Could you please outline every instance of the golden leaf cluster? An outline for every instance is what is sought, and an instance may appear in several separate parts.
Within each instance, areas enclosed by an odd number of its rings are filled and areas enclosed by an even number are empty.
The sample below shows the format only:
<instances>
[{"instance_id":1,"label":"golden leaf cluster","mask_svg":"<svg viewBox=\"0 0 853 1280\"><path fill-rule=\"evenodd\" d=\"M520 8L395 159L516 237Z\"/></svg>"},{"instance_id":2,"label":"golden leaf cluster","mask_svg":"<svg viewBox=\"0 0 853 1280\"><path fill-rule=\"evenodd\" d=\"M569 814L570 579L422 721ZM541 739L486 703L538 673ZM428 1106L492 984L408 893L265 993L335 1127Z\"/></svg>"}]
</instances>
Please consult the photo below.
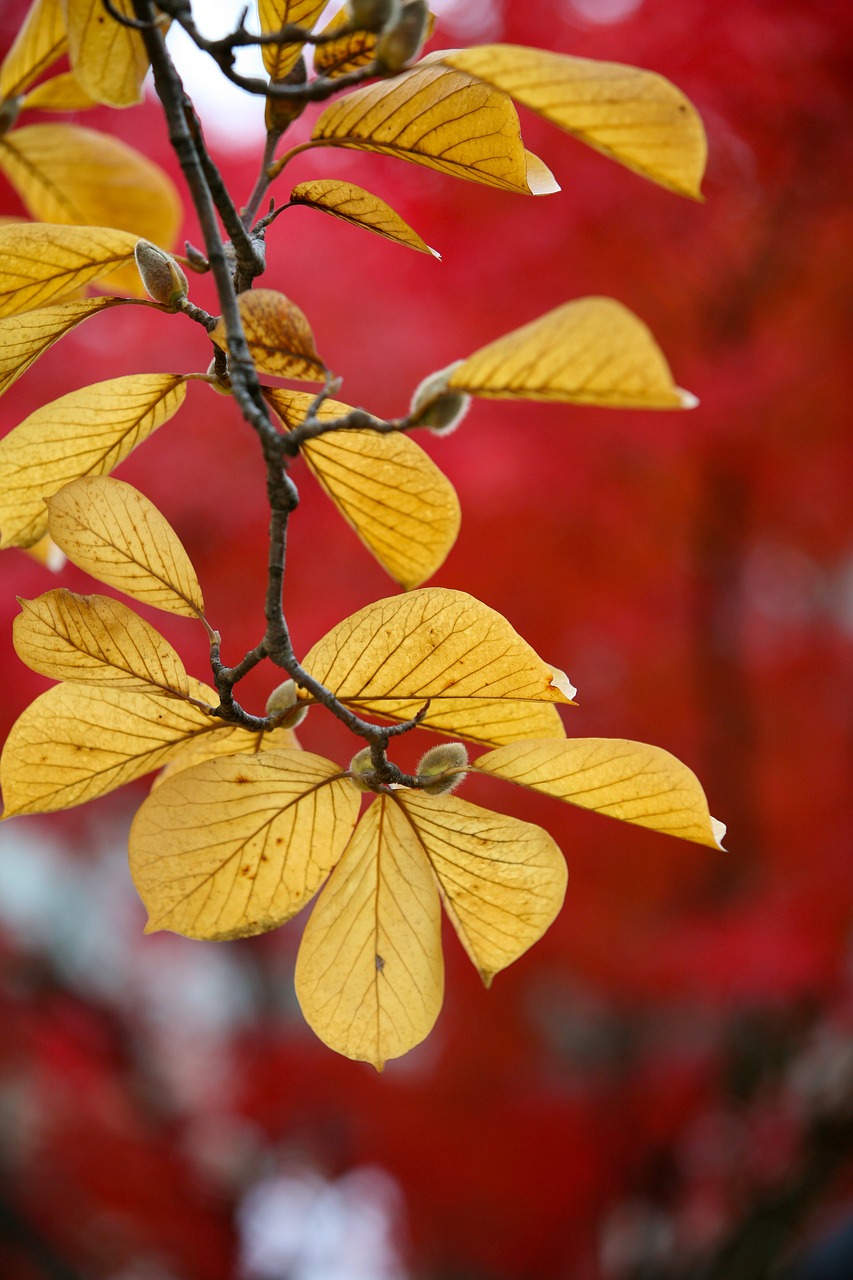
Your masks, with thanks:
<instances>
[{"instance_id":1,"label":"golden leaf cluster","mask_svg":"<svg viewBox=\"0 0 853 1280\"><path fill-rule=\"evenodd\" d=\"M380 1068L424 1039L438 1016L443 996L441 906L486 985L541 937L563 904L567 869L552 838L538 827L483 809L452 793L470 774L498 778L638 826L718 848L722 833L691 770L659 748L622 740L568 739L557 707L572 704L574 690L563 673L540 657L502 616L464 592L422 586L444 562L459 532L459 502L450 482L407 430L452 430L472 395L665 410L691 407L646 325L619 303L599 296L568 302L425 379L405 416L387 422L331 397L337 386L301 307L278 291L254 287L238 296L240 322L256 372L275 379L322 384L320 395L277 385L261 387L283 455L297 454L359 538L404 592L361 608L317 642L270 695L265 716L234 721L221 691L188 672L175 648L149 620L115 597L54 589L22 602L13 641L20 660L56 683L19 716L0 757L3 817L71 808L157 770L157 777L132 826L130 868L149 915L149 926L204 939L236 938L278 928L316 897L295 965L297 993L308 1023L332 1049ZM198 316L185 295L186 276L170 254L181 213L168 177L125 143L73 124L16 124L25 110L78 111L98 102L121 108L139 101L148 58L139 31L116 22L97 0L36 0L0 70L0 166L34 220L0 226L0 394L77 324L121 304ZM679 90L651 72L508 45L417 55L435 23L421 0L401 4L351 4L325 26L314 49L314 77L329 83L365 71L371 80L324 107L305 142L269 164L270 181L299 153L325 146L391 156L459 178L527 196L557 191L552 174L523 144L516 104L529 108L582 141L672 191L698 199L706 149L700 120ZM196 622L218 654L219 633L208 620L198 576L174 529L145 495L110 474L131 452L177 414L193 381L228 394L229 327L211 316L202 327L215 349L210 371L138 373L89 385L41 406L0 439L0 547L31 548L44 559L53 547L97 581L142 605ZM303 750L291 730L308 708L332 702L350 718L376 717L392 731L414 725L486 749L472 760L459 741L427 752L415 774L389 783L370 745L343 766ZM323 176L295 184L286 205L314 209L415 251L437 255L388 203L353 183ZM265 68L272 84L302 83L305 41L326 6L313 0L258 0ZM273 143L305 104L282 97L268 129ZM106 280L117 289L110 296L82 296ZM71 70L41 79L67 53ZM134 256L155 300L142 294ZM118 11L132 17L131 0L113 0Z\"/></svg>"}]
</instances>

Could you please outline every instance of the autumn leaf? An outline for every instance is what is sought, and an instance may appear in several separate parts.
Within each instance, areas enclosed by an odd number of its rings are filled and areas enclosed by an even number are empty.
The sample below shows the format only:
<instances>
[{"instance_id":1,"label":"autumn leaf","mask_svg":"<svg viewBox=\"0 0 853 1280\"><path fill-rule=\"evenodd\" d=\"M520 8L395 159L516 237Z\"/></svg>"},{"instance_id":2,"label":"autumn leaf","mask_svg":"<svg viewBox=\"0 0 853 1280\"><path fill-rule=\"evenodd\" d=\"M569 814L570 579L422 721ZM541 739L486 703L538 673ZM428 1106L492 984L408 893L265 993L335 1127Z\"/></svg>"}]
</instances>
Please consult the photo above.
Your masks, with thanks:
<instances>
[{"instance_id":1,"label":"autumn leaf","mask_svg":"<svg viewBox=\"0 0 853 1280\"><path fill-rule=\"evenodd\" d=\"M310 915L299 949L295 973L296 994L308 1024L329 1047L353 1059L368 1061L380 1071L386 1060L400 1056L427 1037L441 1009L444 983L440 933L440 901L431 868L401 809L384 795L369 807Z\"/></svg>"},{"instance_id":2,"label":"autumn leaf","mask_svg":"<svg viewBox=\"0 0 853 1280\"><path fill-rule=\"evenodd\" d=\"M550 703L472 698L443 698L432 700L428 711L422 723L424 727L434 732L464 739L487 746L496 746L532 738L565 738L566 731L556 706ZM393 716L386 710L377 708L375 713L398 721L412 718L423 706L423 700L395 703Z\"/></svg>"},{"instance_id":3,"label":"autumn leaf","mask_svg":"<svg viewBox=\"0 0 853 1280\"><path fill-rule=\"evenodd\" d=\"M37 110L59 112L75 112L93 107L97 104L83 88L73 73L64 72L40 84L26 94L20 104L20 111ZM109 135L99 134L105 139Z\"/></svg>"},{"instance_id":4,"label":"autumn leaf","mask_svg":"<svg viewBox=\"0 0 853 1280\"><path fill-rule=\"evenodd\" d=\"M186 742L215 731L222 723L192 703L145 692L62 683L53 687L30 704L12 727L0 758L0 780L4 801L4 819L17 814L54 811L73 807L109 792L166 764ZM212 706L219 704L215 692L191 680L191 695Z\"/></svg>"},{"instance_id":5,"label":"autumn leaf","mask_svg":"<svg viewBox=\"0 0 853 1280\"><path fill-rule=\"evenodd\" d=\"M309 440L300 449L310 469L348 523L396 581L406 588L416 587L438 570L455 542L460 522L459 503L452 485L418 445L402 434L346 429ZM266 398L287 426L299 426L313 400L307 394L280 389L265 389ZM349 406L327 399L316 414L320 421L332 420L351 411Z\"/></svg>"},{"instance_id":6,"label":"autumn leaf","mask_svg":"<svg viewBox=\"0 0 853 1280\"><path fill-rule=\"evenodd\" d=\"M142 83L148 68L148 58L140 34L117 21L107 13L101 0L62 0L68 35L69 58L73 72L86 92L97 102L116 107L126 107L142 101ZM114 0L114 7L125 16L135 18L131 0Z\"/></svg>"},{"instance_id":7,"label":"autumn leaf","mask_svg":"<svg viewBox=\"0 0 853 1280\"><path fill-rule=\"evenodd\" d=\"M327 0L258 0L258 11L262 33L276 33L286 24L294 24L310 30L326 6ZM296 42L285 44L264 44L261 48L265 68L271 80L284 80L299 58L303 45Z\"/></svg>"},{"instance_id":8,"label":"autumn leaf","mask_svg":"<svg viewBox=\"0 0 853 1280\"><path fill-rule=\"evenodd\" d=\"M701 118L686 96L662 76L638 68L514 45L494 44L441 53L445 64L465 71L507 92L511 97L584 142L645 177L677 193L701 200L700 188L708 149Z\"/></svg>"},{"instance_id":9,"label":"autumn leaf","mask_svg":"<svg viewBox=\"0 0 853 1280\"><path fill-rule=\"evenodd\" d=\"M675 757L660 748L626 740L590 738L562 742L532 741L506 746L477 758L474 770L496 776L596 812L602 813L620 820L719 849L726 828L710 816L704 793L695 775Z\"/></svg>"},{"instance_id":10,"label":"autumn leaf","mask_svg":"<svg viewBox=\"0 0 853 1280\"><path fill-rule=\"evenodd\" d=\"M68 394L38 409L0 441L0 547L33 544L47 531L48 521L45 500L70 481L88 475L102 475L110 471L140 443L171 417L183 402L186 387L183 374L132 375L93 385Z\"/></svg>"},{"instance_id":11,"label":"autumn leaf","mask_svg":"<svg viewBox=\"0 0 853 1280\"><path fill-rule=\"evenodd\" d=\"M377 34L361 29L315 47L313 57L314 69L318 75L332 79L368 65L374 60L377 42ZM322 35L329 35L351 20L346 9L341 9L322 29ZM430 13L428 19L425 40L429 39L433 33L436 23L435 15Z\"/></svg>"},{"instance_id":12,"label":"autumn leaf","mask_svg":"<svg viewBox=\"0 0 853 1280\"><path fill-rule=\"evenodd\" d=\"M559 190L551 174L538 158L530 156L523 147L517 115L508 96L471 76L426 59L412 69L392 79L361 88L328 106L316 121L310 146L339 146L371 151L401 158L461 178L519 193L541 195Z\"/></svg>"},{"instance_id":13,"label":"autumn leaf","mask_svg":"<svg viewBox=\"0 0 853 1280\"><path fill-rule=\"evenodd\" d=\"M353 32L315 47L313 55L314 70L318 75L332 79L368 65L374 60L376 37L374 33L362 30ZM328 35L343 26L351 19L346 9L340 9L322 29L322 35Z\"/></svg>"},{"instance_id":14,"label":"autumn leaf","mask_svg":"<svg viewBox=\"0 0 853 1280\"><path fill-rule=\"evenodd\" d=\"M239 307L246 338L257 370L270 375L311 382L323 381L327 368L316 350L311 329L305 316L298 307L281 293L265 289L254 289L239 295ZM221 318L209 336L222 350L227 351L225 323Z\"/></svg>"},{"instance_id":15,"label":"autumn leaf","mask_svg":"<svg viewBox=\"0 0 853 1280\"><path fill-rule=\"evenodd\" d=\"M395 720L406 719L429 700L438 712L447 698L455 704L473 702L471 709L475 716L482 701L569 702L573 693L562 675L545 664L502 616L465 593L439 588L426 588L370 604L337 626L310 651L301 665L353 709ZM442 729L466 737L455 725ZM429 711L422 724L433 726Z\"/></svg>"},{"instance_id":16,"label":"autumn leaf","mask_svg":"<svg viewBox=\"0 0 853 1280\"><path fill-rule=\"evenodd\" d=\"M121 140L75 124L56 123L30 125L17 129L0 139L0 166L32 217L48 223L100 226L126 231L169 249L174 242L183 216L177 190L165 171ZM110 279L111 287L137 293L144 292L134 265L130 264Z\"/></svg>"},{"instance_id":17,"label":"autumn leaf","mask_svg":"<svg viewBox=\"0 0 853 1280\"><path fill-rule=\"evenodd\" d=\"M691 394L675 386L667 362L647 327L625 307L610 298L590 297L567 303L484 347L460 363L449 373L448 386L480 397L536 399L619 408L691 408L698 402Z\"/></svg>"},{"instance_id":18,"label":"autumn leaf","mask_svg":"<svg viewBox=\"0 0 853 1280\"><path fill-rule=\"evenodd\" d=\"M303 751L278 751L257 755L235 755L214 759L177 773L157 787L135 816L129 840L131 875L150 915L146 933L166 928L190 937L219 940L257 934L277 927L297 913L313 895L343 851L358 816L359 796L346 777L329 761Z\"/></svg>"},{"instance_id":19,"label":"autumn leaf","mask_svg":"<svg viewBox=\"0 0 853 1280\"><path fill-rule=\"evenodd\" d=\"M120 305L140 305L136 300L111 297L100 297L71 301L9 317L0 320L0 395L30 367L33 362L69 331L88 317Z\"/></svg>"},{"instance_id":20,"label":"autumn leaf","mask_svg":"<svg viewBox=\"0 0 853 1280\"><path fill-rule=\"evenodd\" d=\"M169 695L188 696L189 681L180 658L170 644L147 622L121 602L104 596L83 596L61 588L46 593L33 600L20 600L22 612L13 623L13 643L19 658L32 669L51 678L101 686L107 685Z\"/></svg>"},{"instance_id":21,"label":"autumn leaf","mask_svg":"<svg viewBox=\"0 0 853 1280\"><path fill-rule=\"evenodd\" d=\"M412 790L394 792L394 802L402 808L436 876L445 908L463 945L488 987L496 973L507 967L539 939L554 920L563 903L567 879L566 862L552 838L540 827L480 808L453 795L434 797Z\"/></svg>"},{"instance_id":22,"label":"autumn leaf","mask_svg":"<svg viewBox=\"0 0 853 1280\"><path fill-rule=\"evenodd\" d=\"M387 203L363 189L348 182L329 179L320 179L299 183L290 193L290 203L316 208L352 224L366 229L398 243L439 258L439 254L425 243L422 239Z\"/></svg>"},{"instance_id":23,"label":"autumn leaf","mask_svg":"<svg viewBox=\"0 0 853 1280\"><path fill-rule=\"evenodd\" d=\"M40 76L42 72L61 56L65 50L67 42L61 0L34 0L28 11L0 68L0 97L7 100L20 96L29 85Z\"/></svg>"},{"instance_id":24,"label":"autumn leaf","mask_svg":"<svg viewBox=\"0 0 853 1280\"><path fill-rule=\"evenodd\" d=\"M184 617L202 616L204 608L202 593L190 559L173 529L151 501L128 483L100 476L89 476L68 484L48 500L50 533L71 561L93 577L149 605Z\"/></svg>"},{"instance_id":25,"label":"autumn leaf","mask_svg":"<svg viewBox=\"0 0 853 1280\"><path fill-rule=\"evenodd\" d=\"M176 751L151 784L153 791L176 773L212 759L239 754L259 755L268 751L287 750L301 750L300 745L293 730L281 728L266 731L250 730L242 726L224 723L204 736L190 741Z\"/></svg>"},{"instance_id":26,"label":"autumn leaf","mask_svg":"<svg viewBox=\"0 0 853 1280\"><path fill-rule=\"evenodd\" d=\"M63 226L45 223L15 223L0 226L0 317L46 306L53 300L113 271L133 259L134 247L139 237L125 231L102 227Z\"/></svg>"}]
</instances>

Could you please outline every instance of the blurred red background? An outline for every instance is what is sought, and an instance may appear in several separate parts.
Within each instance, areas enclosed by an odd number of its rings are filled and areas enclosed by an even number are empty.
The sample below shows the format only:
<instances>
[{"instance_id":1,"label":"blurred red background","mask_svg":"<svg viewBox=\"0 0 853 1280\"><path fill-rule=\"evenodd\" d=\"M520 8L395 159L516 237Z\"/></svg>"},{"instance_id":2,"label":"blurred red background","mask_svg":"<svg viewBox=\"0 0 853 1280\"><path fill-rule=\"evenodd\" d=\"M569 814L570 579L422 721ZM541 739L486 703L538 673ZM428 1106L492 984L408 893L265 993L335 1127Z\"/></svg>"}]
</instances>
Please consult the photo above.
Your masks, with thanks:
<instances>
[{"instance_id":1,"label":"blurred red background","mask_svg":"<svg viewBox=\"0 0 853 1280\"><path fill-rule=\"evenodd\" d=\"M123 861L127 829L145 783L51 819L17 819L0 829L0 1275L124 1280L670 1280L708 1276L760 1280L814 1249L853 1214L851 990L850 669L853 587L845 349L850 302L850 7L843 1L507 0L449 8L430 47L500 39L653 68L678 83L704 114L711 147L704 205L656 189L522 111L526 144L552 167L563 193L530 201L371 155L308 153L285 172L294 180L326 174L356 181L388 199L443 256L441 264L303 209L287 212L270 232L268 283L305 309L324 357L344 379L342 398L385 415L400 414L421 377L576 295L615 295L651 325L681 383L702 399L691 415L480 402L454 437L427 445L459 489L462 535L435 582L468 591L497 609L580 689L568 732L644 739L671 750L696 770L729 834L724 854L630 830L509 788L472 782L465 795L548 827L567 856L567 904L547 936L487 992L449 933L446 1008L428 1042L379 1076L326 1050L302 1023L291 982L300 922L264 938L219 945L141 934L144 917ZM189 548L230 661L260 637L266 545L259 450L231 404L195 385L181 414L118 472L153 497ZM136 371L205 368L209 357L193 326L133 310L91 320L46 355L0 404L4 432L45 401L92 381ZM302 652L336 622L394 588L305 474L296 473L303 499L293 526L285 603ZM57 581L20 552L6 552L0 565L1 736L45 682L18 664L9 641L16 595L38 595ZM159 111L153 103L127 112L90 111L83 122L120 135L175 173ZM257 168L257 142L210 137L237 200L247 198ZM348 761L352 743L315 710L299 734L306 747ZM206 646L187 624L161 616L156 621L202 678ZM26 7L14 0L0 14L5 49ZM260 708L273 679L253 675L248 704ZM85 592L92 582L70 567L60 581ZM0 210L22 212L4 184Z\"/></svg>"}]
</instances>

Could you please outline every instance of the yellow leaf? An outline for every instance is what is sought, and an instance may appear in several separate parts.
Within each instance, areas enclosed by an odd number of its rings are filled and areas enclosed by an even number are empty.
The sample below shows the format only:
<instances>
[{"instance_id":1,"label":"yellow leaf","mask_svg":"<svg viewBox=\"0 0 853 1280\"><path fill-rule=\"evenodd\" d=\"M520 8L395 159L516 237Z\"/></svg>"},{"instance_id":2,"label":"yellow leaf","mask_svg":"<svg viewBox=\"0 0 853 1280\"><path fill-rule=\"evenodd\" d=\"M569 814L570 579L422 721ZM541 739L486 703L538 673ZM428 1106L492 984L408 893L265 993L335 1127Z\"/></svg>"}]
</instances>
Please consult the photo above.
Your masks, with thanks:
<instances>
[{"instance_id":1,"label":"yellow leaf","mask_svg":"<svg viewBox=\"0 0 853 1280\"><path fill-rule=\"evenodd\" d=\"M188 741L209 734L222 723L191 703L131 690L89 687L65 683L54 686L28 706L11 729L0 759L0 778L5 806L3 817L70 808L105 794L165 764ZM212 705L219 703L216 694L192 680L191 694Z\"/></svg>"},{"instance_id":2,"label":"yellow leaf","mask_svg":"<svg viewBox=\"0 0 853 1280\"><path fill-rule=\"evenodd\" d=\"M310 180L299 184L290 193L290 203L314 207L352 224L366 229L400 244L440 258L439 254L427 245L417 233L385 202L358 186L339 180Z\"/></svg>"},{"instance_id":3,"label":"yellow leaf","mask_svg":"<svg viewBox=\"0 0 853 1280\"><path fill-rule=\"evenodd\" d=\"M675 386L667 362L647 327L623 305L609 298L591 297L569 302L484 347L460 363L450 375L448 386L482 397L535 399L621 408L690 408L698 402L691 394Z\"/></svg>"},{"instance_id":4,"label":"yellow leaf","mask_svg":"<svg viewBox=\"0 0 853 1280\"><path fill-rule=\"evenodd\" d=\"M408 160L455 176L523 194L543 195L558 190L552 175L538 159L532 168L522 143L517 114L508 96L466 73L449 69L427 58L396 78L355 90L326 108L315 124L311 145L338 146L367 150Z\"/></svg>"},{"instance_id":5,"label":"yellow leaf","mask_svg":"<svg viewBox=\"0 0 853 1280\"><path fill-rule=\"evenodd\" d=\"M301 310L281 293L266 289L254 289L239 295L239 308L247 341L258 372L275 376L304 381L316 382L324 380L326 367L316 350L313 335L307 320ZM209 336L222 350L227 350L225 324L221 318Z\"/></svg>"},{"instance_id":6,"label":"yellow leaf","mask_svg":"<svg viewBox=\"0 0 853 1280\"><path fill-rule=\"evenodd\" d=\"M101 0L62 0L68 34L69 57L73 72L83 87L95 101L116 107L129 106L142 101L142 84L148 68L148 59L140 34L116 21L105 9ZM134 17L132 0L114 0L114 7L127 17Z\"/></svg>"},{"instance_id":7,"label":"yellow leaf","mask_svg":"<svg viewBox=\"0 0 853 1280\"><path fill-rule=\"evenodd\" d=\"M317 74L326 78L336 78L373 62L377 38L374 33L366 31L356 31L324 44L315 46L313 56L314 69ZM343 26L351 19L345 8L341 10L323 27L322 34L326 35Z\"/></svg>"},{"instance_id":8,"label":"yellow leaf","mask_svg":"<svg viewBox=\"0 0 853 1280\"><path fill-rule=\"evenodd\" d=\"M179 749L157 776L152 784L152 792L176 773L212 759L239 754L255 755L280 749L301 750L300 745L293 730L281 728L268 731L251 731L241 726L222 723L220 727L200 739L191 741Z\"/></svg>"},{"instance_id":9,"label":"yellow leaf","mask_svg":"<svg viewBox=\"0 0 853 1280\"><path fill-rule=\"evenodd\" d=\"M31 545L47 531L48 523L45 500L68 482L87 475L106 474L177 411L185 396L185 380L181 374L131 375L90 386L43 405L0 441L0 548L16 545Z\"/></svg>"},{"instance_id":10,"label":"yellow leaf","mask_svg":"<svg viewBox=\"0 0 853 1280\"><path fill-rule=\"evenodd\" d=\"M550 703L472 698L442 698L433 700L422 723L423 727L437 733L489 746L498 746L524 739L537 738L565 738L566 731L556 706ZM398 721L412 718L423 706L423 699L394 703L392 712L383 704L361 703L353 699L350 705L356 710Z\"/></svg>"},{"instance_id":11,"label":"yellow leaf","mask_svg":"<svg viewBox=\"0 0 853 1280\"><path fill-rule=\"evenodd\" d=\"M628 740L591 738L559 742L531 741L504 747L477 758L475 770L499 777L571 803L637 825L719 849L726 828L709 815L706 798L696 776L674 756L659 748Z\"/></svg>"},{"instance_id":12,"label":"yellow leaf","mask_svg":"<svg viewBox=\"0 0 853 1280\"><path fill-rule=\"evenodd\" d=\"M50 223L102 226L128 232L168 249L175 241L183 212L175 185L162 169L126 143L96 131L72 123L35 124L20 128L0 139L0 168L14 187L32 217ZM134 264L130 264L111 277L110 287L145 294Z\"/></svg>"},{"instance_id":13,"label":"yellow leaf","mask_svg":"<svg viewBox=\"0 0 853 1280\"><path fill-rule=\"evenodd\" d=\"M310 30L326 6L327 0L258 0L258 9L262 33L278 32L285 24L294 24ZM294 66L303 48L301 43L269 44L261 46L264 65L271 80L283 80Z\"/></svg>"},{"instance_id":14,"label":"yellow leaf","mask_svg":"<svg viewBox=\"0 0 853 1280\"><path fill-rule=\"evenodd\" d=\"M202 593L191 561L172 527L147 497L125 482L101 476L89 476L66 485L48 500L50 534L72 562L99 580L148 605L185 617L201 616L204 608Z\"/></svg>"},{"instance_id":15,"label":"yellow leaf","mask_svg":"<svg viewBox=\"0 0 853 1280\"><path fill-rule=\"evenodd\" d=\"M326 78L335 78L370 64L374 59L377 37L373 32L357 31L315 47L313 57L314 68L317 74ZM341 9L323 28L323 35L330 34L351 19L346 9ZM425 42L432 36L436 24L435 14L429 13Z\"/></svg>"},{"instance_id":16,"label":"yellow leaf","mask_svg":"<svg viewBox=\"0 0 853 1280\"><path fill-rule=\"evenodd\" d=\"M345 430L318 437L305 443L301 450L309 467L339 511L391 576L405 588L415 587L437 571L455 542L460 522L459 504L453 487L420 446L401 433L381 434L368 430ZM266 389L265 396L287 426L298 426L313 400L308 394L279 389ZM316 416L322 421L334 419L350 411L349 406L327 399Z\"/></svg>"},{"instance_id":17,"label":"yellow leaf","mask_svg":"<svg viewBox=\"0 0 853 1280\"><path fill-rule=\"evenodd\" d=\"M32 600L19 599L23 611L13 622L13 643L19 658L32 669L53 679L181 696L189 694L189 681L181 661L174 649L152 626L121 602L104 596L82 596L60 587Z\"/></svg>"},{"instance_id":18,"label":"yellow leaf","mask_svg":"<svg viewBox=\"0 0 853 1280\"><path fill-rule=\"evenodd\" d=\"M385 599L362 609L328 633L307 655L302 666L341 700L359 711L398 721L409 717L428 700L438 714L446 700L452 700L452 712L464 719L468 700L475 725L484 701L570 703L565 679L544 663L501 615L465 593L439 588L428 588ZM428 712L423 724L431 728L432 718Z\"/></svg>"},{"instance_id":19,"label":"yellow leaf","mask_svg":"<svg viewBox=\"0 0 853 1280\"><path fill-rule=\"evenodd\" d=\"M562 907L567 881L566 863L553 839L541 828L470 804L453 795L434 797L414 790L394 792L394 800L405 812L437 878L445 908L464 947L488 987L494 975L512 963L542 936Z\"/></svg>"},{"instance_id":20,"label":"yellow leaf","mask_svg":"<svg viewBox=\"0 0 853 1280\"><path fill-rule=\"evenodd\" d=\"M125 231L102 227L63 226L44 223L15 223L0 226L0 317L46 306L53 300L113 271L133 259L134 249L138 237Z\"/></svg>"},{"instance_id":21,"label":"yellow leaf","mask_svg":"<svg viewBox=\"0 0 853 1280\"><path fill-rule=\"evenodd\" d=\"M86 93L73 73L66 72L55 76L29 91L20 104L20 110L35 110L63 112L84 110L96 105L93 99ZM100 134L100 138L108 138L108 135Z\"/></svg>"},{"instance_id":22,"label":"yellow leaf","mask_svg":"<svg viewBox=\"0 0 853 1280\"><path fill-rule=\"evenodd\" d=\"M72 301L0 319L0 395L16 381L40 355L79 323L90 316L118 305L131 304L133 300L113 297L100 297Z\"/></svg>"},{"instance_id":23,"label":"yellow leaf","mask_svg":"<svg viewBox=\"0 0 853 1280\"><path fill-rule=\"evenodd\" d=\"M474 47L441 54L444 61L498 87L577 138L651 180L679 194L701 199L700 188L708 147L701 119L692 104L676 87L658 74L624 65L575 57L538 49L502 44Z\"/></svg>"},{"instance_id":24,"label":"yellow leaf","mask_svg":"<svg viewBox=\"0 0 853 1280\"><path fill-rule=\"evenodd\" d=\"M193 938L221 940L266 932L283 924L308 902L340 856L358 819L359 795L333 763L303 751L276 751L263 755L235 755L211 760L180 772L159 786L142 805L132 825L129 844L131 875L150 915L146 932L167 929Z\"/></svg>"},{"instance_id":25,"label":"yellow leaf","mask_svg":"<svg viewBox=\"0 0 853 1280\"><path fill-rule=\"evenodd\" d=\"M370 1062L380 1071L386 1060L400 1056L425 1039L440 1012L444 984L440 932L440 902L431 869L401 810L387 797L379 797L369 808L308 919L298 954L295 975L296 994L308 1024L329 1047L350 1058Z\"/></svg>"},{"instance_id":26,"label":"yellow leaf","mask_svg":"<svg viewBox=\"0 0 853 1280\"><path fill-rule=\"evenodd\" d=\"M0 98L10 99L21 95L24 91L42 72L62 55L66 47L65 27L60 0L34 0L0 69Z\"/></svg>"}]
</instances>

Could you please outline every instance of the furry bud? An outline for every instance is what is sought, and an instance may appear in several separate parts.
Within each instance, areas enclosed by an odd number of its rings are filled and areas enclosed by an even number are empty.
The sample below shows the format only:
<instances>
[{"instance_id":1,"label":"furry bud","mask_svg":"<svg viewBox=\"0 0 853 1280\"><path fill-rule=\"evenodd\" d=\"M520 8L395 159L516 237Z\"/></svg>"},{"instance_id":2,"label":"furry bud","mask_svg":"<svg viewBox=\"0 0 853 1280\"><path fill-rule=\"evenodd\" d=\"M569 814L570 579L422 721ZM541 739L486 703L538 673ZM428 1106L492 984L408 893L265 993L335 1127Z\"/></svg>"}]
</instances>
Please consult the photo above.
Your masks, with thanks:
<instances>
[{"instance_id":1,"label":"furry bud","mask_svg":"<svg viewBox=\"0 0 853 1280\"><path fill-rule=\"evenodd\" d=\"M349 766L350 779L359 790L367 792L373 791L375 789L363 780L364 775L373 772L375 767L372 760L371 749L368 745L359 751L352 759Z\"/></svg>"},{"instance_id":2,"label":"furry bud","mask_svg":"<svg viewBox=\"0 0 853 1280\"><path fill-rule=\"evenodd\" d=\"M153 300L173 310L177 310L186 298L188 290L188 281L182 269L171 256L147 240L141 239L136 244L134 252L137 267L144 286Z\"/></svg>"},{"instance_id":3,"label":"furry bud","mask_svg":"<svg viewBox=\"0 0 853 1280\"><path fill-rule=\"evenodd\" d=\"M419 53L427 35L429 20L429 9L426 0L409 0L403 6L398 19L393 25L386 27L376 46L375 60L380 73L388 75L402 71Z\"/></svg>"},{"instance_id":4,"label":"furry bud","mask_svg":"<svg viewBox=\"0 0 853 1280\"><path fill-rule=\"evenodd\" d=\"M294 728L302 722L307 714L308 706L298 704L296 687L293 679L288 679L276 687L269 696L266 705L266 714L277 718L277 727L290 729Z\"/></svg>"},{"instance_id":5,"label":"furry bud","mask_svg":"<svg viewBox=\"0 0 853 1280\"><path fill-rule=\"evenodd\" d=\"M400 0L349 0L348 6L349 16L352 26L360 30L377 33L396 22L400 12Z\"/></svg>"},{"instance_id":6,"label":"furry bud","mask_svg":"<svg viewBox=\"0 0 853 1280\"><path fill-rule=\"evenodd\" d=\"M417 766L416 775L423 784L421 788L427 795L438 795L450 793L457 788L466 776L465 767L468 763L468 753L463 743L449 743L434 747L425 754ZM433 782L423 780L435 778Z\"/></svg>"},{"instance_id":7,"label":"furry bud","mask_svg":"<svg viewBox=\"0 0 853 1280\"><path fill-rule=\"evenodd\" d=\"M450 389L448 385L451 375L461 362L457 361L444 369L430 375L417 387L411 400L410 417L413 425L429 427L436 435L447 435L456 429L470 406L471 398L467 393Z\"/></svg>"}]
</instances>

